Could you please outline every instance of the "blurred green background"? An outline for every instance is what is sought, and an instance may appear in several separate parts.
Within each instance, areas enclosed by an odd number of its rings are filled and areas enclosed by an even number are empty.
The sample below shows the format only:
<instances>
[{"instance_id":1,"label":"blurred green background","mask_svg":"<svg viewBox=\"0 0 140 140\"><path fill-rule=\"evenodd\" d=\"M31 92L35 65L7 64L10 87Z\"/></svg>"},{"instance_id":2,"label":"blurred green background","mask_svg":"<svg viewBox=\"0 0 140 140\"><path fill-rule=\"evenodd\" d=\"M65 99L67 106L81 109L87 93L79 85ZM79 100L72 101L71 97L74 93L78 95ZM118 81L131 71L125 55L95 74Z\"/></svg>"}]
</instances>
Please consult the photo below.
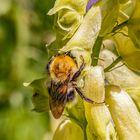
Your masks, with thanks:
<instances>
[{"instance_id":1,"label":"blurred green background","mask_svg":"<svg viewBox=\"0 0 140 140\"><path fill-rule=\"evenodd\" d=\"M52 128L53 130L51 120L49 113L37 113L32 111L32 104L31 100L32 94L32 89L24 87L23 84L25 82L29 82L33 80L41 77L45 72L45 67L47 60L47 53L46 49L45 44L49 43L53 38L52 26L53 22L53 18L46 15L48 11L54 4L54 0L0 0L0 140L51 140Z\"/></svg>"}]
</instances>

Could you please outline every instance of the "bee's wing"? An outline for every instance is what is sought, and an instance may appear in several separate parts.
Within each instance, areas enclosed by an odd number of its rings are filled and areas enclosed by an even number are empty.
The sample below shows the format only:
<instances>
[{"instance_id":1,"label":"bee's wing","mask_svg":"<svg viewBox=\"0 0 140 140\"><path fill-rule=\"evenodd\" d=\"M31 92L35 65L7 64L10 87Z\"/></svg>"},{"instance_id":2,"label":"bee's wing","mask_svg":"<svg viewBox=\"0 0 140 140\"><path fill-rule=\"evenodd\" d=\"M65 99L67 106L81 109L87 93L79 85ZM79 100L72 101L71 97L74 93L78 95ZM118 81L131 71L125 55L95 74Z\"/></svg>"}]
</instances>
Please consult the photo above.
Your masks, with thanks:
<instances>
[{"instance_id":1,"label":"bee's wing","mask_svg":"<svg viewBox=\"0 0 140 140\"><path fill-rule=\"evenodd\" d=\"M66 103L62 103L61 101L61 103L58 101L52 101L54 100L50 97L49 99L50 109L52 113L52 114L56 119L60 118L60 117L62 114L64 110Z\"/></svg>"}]
</instances>

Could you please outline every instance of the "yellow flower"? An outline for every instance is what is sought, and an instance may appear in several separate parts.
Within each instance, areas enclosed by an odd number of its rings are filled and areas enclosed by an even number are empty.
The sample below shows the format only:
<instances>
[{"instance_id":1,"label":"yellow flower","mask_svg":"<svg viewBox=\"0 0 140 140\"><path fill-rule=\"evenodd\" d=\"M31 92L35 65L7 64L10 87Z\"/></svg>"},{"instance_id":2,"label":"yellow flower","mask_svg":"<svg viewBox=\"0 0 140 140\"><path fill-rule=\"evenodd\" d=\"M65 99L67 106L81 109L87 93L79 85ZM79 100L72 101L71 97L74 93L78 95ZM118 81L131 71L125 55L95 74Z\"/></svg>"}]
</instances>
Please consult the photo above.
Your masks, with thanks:
<instances>
[{"instance_id":1,"label":"yellow flower","mask_svg":"<svg viewBox=\"0 0 140 140\"><path fill-rule=\"evenodd\" d=\"M75 0L77 1L73 0L56 0L54 7L48 12L48 15L55 15L53 14L57 15L55 17L56 22L55 20L55 28L58 33L62 34L64 38L63 39L69 38L73 37L72 36L75 32L81 23L82 23L84 15L86 11L86 7L88 0Z\"/></svg>"}]
</instances>

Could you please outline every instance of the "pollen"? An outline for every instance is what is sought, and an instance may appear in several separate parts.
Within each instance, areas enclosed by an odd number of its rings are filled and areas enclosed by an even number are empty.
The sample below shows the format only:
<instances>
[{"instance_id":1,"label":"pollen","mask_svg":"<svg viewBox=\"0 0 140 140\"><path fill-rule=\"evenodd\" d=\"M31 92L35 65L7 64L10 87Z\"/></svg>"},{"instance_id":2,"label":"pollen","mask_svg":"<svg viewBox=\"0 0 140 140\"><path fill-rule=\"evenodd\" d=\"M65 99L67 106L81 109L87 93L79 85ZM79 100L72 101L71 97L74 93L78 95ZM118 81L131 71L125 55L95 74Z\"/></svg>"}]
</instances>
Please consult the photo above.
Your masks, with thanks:
<instances>
[{"instance_id":1,"label":"pollen","mask_svg":"<svg viewBox=\"0 0 140 140\"><path fill-rule=\"evenodd\" d=\"M77 68L78 70L77 65L74 59L68 55L64 54L56 56L52 59L52 60L49 67L49 70L51 78L55 81L64 81L69 78L73 76L73 75L77 70Z\"/></svg>"}]
</instances>

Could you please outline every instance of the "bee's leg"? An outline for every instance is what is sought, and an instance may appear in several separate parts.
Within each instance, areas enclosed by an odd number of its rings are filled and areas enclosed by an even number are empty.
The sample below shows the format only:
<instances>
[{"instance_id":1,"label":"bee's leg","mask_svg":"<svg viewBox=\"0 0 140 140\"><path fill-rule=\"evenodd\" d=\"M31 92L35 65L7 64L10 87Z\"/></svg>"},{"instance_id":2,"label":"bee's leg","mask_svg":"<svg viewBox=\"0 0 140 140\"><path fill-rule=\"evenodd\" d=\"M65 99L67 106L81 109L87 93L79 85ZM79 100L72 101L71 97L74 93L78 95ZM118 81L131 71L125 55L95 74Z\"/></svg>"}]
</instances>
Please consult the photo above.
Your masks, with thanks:
<instances>
[{"instance_id":1,"label":"bee's leg","mask_svg":"<svg viewBox=\"0 0 140 140\"><path fill-rule=\"evenodd\" d=\"M94 104L92 103L97 104L103 104L104 102L105 101L101 102L96 102L90 99L84 95L83 94L80 88L76 87L75 88L77 92L80 96L81 98L88 102Z\"/></svg>"},{"instance_id":2,"label":"bee's leg","mask_svg":"<svg viewBox=\"0 0 140 140\"><path fill-rule=\"evenodd\" d=\"M82 71L85 67L85 63L82 63L79 69L73 76L71 81L74 81L78 78Z\"/></svg>"},{"instance_id":3,"label":"bee's leg","mask_svg":"<svg viewBox=\"0 0 140 140\"><path fill-rule=\"evenodd\" d=\"M65 52L64 54L69 56L72 57L71 52L69 51Z\"/></svg>"}]
</instances>

